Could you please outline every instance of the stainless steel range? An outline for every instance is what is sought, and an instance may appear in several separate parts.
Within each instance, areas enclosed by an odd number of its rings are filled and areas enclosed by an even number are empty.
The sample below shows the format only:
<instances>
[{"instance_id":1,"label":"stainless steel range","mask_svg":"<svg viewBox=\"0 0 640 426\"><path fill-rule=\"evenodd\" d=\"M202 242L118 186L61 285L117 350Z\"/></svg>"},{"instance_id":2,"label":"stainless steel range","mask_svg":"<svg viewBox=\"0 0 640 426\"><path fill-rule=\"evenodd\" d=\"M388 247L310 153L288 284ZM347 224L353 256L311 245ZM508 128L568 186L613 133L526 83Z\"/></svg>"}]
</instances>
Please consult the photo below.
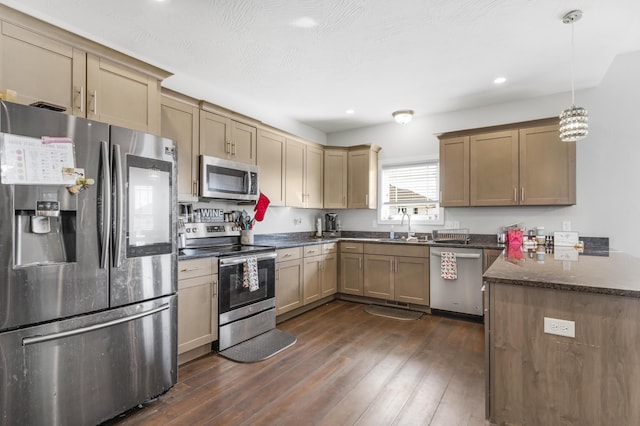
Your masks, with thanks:
<instances>
[{"instance_id":1,"label":"stainless steel range","mask_svg":"<svg viewBox=\"0 0 640 426\"><path fill-rule=\"evenodd\" d=\"M275 328L275 266L276 250L273 246L240 245L240 232L233 223L214 222L212 223L188 223L184 224L185 245L180 253L190 256L210 256L219 258L218 282L219 306L219 332L218 349L221 351L257 336ZM251 268L255 269L252 284L247 276Z\"/></svg>"}]
</instances>

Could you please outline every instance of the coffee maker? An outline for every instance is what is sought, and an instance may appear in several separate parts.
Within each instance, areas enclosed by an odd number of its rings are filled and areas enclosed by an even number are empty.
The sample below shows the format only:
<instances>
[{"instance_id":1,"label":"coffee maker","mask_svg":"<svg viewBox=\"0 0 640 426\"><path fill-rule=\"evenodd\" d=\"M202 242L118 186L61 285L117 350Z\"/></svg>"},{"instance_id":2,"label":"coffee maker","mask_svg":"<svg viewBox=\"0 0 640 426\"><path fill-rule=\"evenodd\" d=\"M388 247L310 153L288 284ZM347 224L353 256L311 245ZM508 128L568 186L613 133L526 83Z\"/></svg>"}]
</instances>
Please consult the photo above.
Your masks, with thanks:
<instances>
[{"instance_id":1,"label":"coffee maker","mask_svg":"<svg viewBox=\"0 0 640 426\"><path fill-rule=\"evenodd\" d=\"M340 230L338 224L338 217L337 213L327 213L325 216L325 232L322 234L325 236L340 236Z\"/></svg>"}]
</instances>

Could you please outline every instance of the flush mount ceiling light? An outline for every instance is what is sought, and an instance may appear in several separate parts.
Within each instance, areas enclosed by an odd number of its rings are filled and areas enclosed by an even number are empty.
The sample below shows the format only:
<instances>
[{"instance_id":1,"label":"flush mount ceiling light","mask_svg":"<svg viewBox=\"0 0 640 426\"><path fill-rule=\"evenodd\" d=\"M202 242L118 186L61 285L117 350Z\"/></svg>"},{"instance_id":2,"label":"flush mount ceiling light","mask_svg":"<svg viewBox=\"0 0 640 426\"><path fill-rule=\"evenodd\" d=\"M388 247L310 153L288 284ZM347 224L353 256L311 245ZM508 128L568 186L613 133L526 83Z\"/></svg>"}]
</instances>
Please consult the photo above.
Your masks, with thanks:
<instances>
[{"instance_id":1,"label":"flush mount ceiling light","mask_svg":"<svg viewBox=\"0 0 640 426\"><path fill-rule=\"evenodd\" d=\"M572 104L570 108L564 110L560 115L560 139L565 142L572 142L583 139L588 135L588 111L584 108L575 106L574 69L574 23L581 19L583 12L580 10L574 10L564 15L562 22L566 24L571 24L571 82Z\"/></svg>"},{"instance_id":2,"label":"flush mount ceiling light","mask_svg":"<svg viewBox=\"0 0 640 426\"><path fill-rule=\"evenodd\" d=\"M414 113L413 110L400 110L392 113L393 116L395 121L400 124L405 124L409 123L412 119Z\"/></svg>"},{"instance_id":3,"label":"flush mount ceiling light","mask_svg":"<svg viewBox=\"0 0 640 426\"><path fill-rule=\"evenodd\" d=\"M506 82L506 78L501 76L494 79L494 84L502 84Z\"/></svg>"}]
</instances>

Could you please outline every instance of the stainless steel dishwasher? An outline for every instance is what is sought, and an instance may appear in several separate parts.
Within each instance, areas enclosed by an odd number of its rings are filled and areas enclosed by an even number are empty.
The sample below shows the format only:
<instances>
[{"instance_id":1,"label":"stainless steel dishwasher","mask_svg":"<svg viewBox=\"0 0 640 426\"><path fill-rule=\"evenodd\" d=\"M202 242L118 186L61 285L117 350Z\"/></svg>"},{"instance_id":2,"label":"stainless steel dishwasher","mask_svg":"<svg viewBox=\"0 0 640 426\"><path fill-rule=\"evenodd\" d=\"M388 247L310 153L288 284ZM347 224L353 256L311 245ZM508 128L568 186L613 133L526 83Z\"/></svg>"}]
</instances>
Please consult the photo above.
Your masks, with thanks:
<instances>
[{"instance_id":1,"label":"stainless steel dishwasher","mask_svg":"<svg viewBox=\"0 0 640 426\"><path fill-rule=\"evenodd\" d=\"M482 291L482 249L444 247L431 247L430 252L430 307L434 309L477 316L483 316ZM456 256L457 272L457 279L442 279L441 274L441 252L454 252Z\"/></svg>"}]
</instances>

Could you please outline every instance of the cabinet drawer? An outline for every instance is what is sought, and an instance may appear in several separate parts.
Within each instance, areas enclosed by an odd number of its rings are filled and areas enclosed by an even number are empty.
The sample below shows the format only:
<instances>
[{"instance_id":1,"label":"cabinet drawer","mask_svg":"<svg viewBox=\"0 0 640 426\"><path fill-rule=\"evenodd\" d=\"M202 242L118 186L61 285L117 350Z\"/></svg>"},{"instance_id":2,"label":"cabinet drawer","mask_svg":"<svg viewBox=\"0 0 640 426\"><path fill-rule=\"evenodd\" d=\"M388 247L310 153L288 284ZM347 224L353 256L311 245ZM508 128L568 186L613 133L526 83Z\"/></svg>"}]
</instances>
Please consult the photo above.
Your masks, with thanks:
<instances>
[{"instance_id":1,"label":"cabinet drawer","mask_svg":"<svg viewBox=\"0 0 640 426\"><path fill-rule=\"evenodd\" d=\"M394 243L392 244L364 244L364 253L371 254L414 257L429 257L429 247L425 245L412 245L412 243Z\"/></svg>"},{"instance_id":2,"label":"cabinet drawer","mask_svg":"<svg viewBox=\"0 0 640 426\"><path fill-rule=\"evenodd\" d=\"M337 250L338 244L334 242L335 243L326 243L322 245L322 253L324 254L337 253Z\"/></svg>"},{"instance_id":3,"label":"cabinet drawer","mask_svg":"<svg viewBox=\"0 0 640 426\"><path fill-rule=\"evenodd\" d=\"M301 247L295 247L293 248L281 249L277 250L277 255L276 262L280 263L281 262L299 259L302 258L303 248Z\"/></svg>"},{"instance_id":4,"label":"cabinet drawer","mask_svg":"<svg viewBox=\"0 0 640 426\"><path fill-rule=\"evenodd\" d=\"M195 277L210 275L217 272L217 258L202 258L200 259L194 259L179 261L178 264L178 280Z\"/></svg>"},{"instance_id":5,"label":"cabinet drawer","mask_svg":"<svg viewBox=\"0 0 640 426\"><path fill-rule=\"evenodd\" d=\"M345 242L341 242L340 245L340 252L343 253L362 253L363 251L363 243Z\"/></svg>"},{"instance_id":6,"label":"cabinet drawer","mask_svg":"<svg viewBox=\"0 0 640 426\"><path fill-rule=\"evenodd\" d=\"M316 244L318 245L313 245L305 246L304 249L304 257L306 257L317 256L323 253L323 248L321 244Z\"/></svg>"}]
</instances>

